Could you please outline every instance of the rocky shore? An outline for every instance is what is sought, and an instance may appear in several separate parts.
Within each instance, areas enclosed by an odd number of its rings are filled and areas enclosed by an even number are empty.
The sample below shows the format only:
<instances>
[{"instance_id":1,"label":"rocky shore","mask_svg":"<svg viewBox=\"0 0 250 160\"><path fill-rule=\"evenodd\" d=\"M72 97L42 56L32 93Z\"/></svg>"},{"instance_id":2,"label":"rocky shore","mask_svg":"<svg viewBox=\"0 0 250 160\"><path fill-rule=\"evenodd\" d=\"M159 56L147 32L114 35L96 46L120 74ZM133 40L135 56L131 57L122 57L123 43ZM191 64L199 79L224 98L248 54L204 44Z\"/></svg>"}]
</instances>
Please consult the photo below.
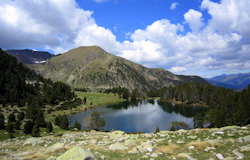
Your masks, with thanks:
<instances>
[{"instance_id":1,"label":"rocky shore","mask_svg":"<svg viewBox=\"0 0 250 160\"><path fill-rule=\"evenodd\" d=\"M0 159L13 159L24 160L43 159L52 160L87 159L85 160L96 159L100 160L109 159L131 159L148 159L152 160L157 159L174 159L205 160L228 159L226 160L237 159L250 159L250 125L242 127L236 126L229 126L221 128L184 130L183 129L176 131L161 131L157 133L129 134L122 131L106 132L102 132L92 131L88 132L84 131L70 131L62 134L58 133L48 136L35 138L31 137L23 137L10 139L0 142Z\"/></svg>"}]
</instances>

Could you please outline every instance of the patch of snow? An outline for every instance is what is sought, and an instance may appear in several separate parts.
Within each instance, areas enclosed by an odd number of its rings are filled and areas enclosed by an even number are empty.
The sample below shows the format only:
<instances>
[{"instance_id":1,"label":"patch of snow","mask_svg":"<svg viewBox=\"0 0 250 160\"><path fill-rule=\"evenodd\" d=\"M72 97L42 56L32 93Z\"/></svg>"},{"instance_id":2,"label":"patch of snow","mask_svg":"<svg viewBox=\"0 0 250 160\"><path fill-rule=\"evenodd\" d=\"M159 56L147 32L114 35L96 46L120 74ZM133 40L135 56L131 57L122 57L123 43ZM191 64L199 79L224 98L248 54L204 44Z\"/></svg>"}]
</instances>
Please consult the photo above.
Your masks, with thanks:
<instances>
[{"instance_id":1,"label":"patch of snow","mask_svg":"<svg viewBox=\"0 0 250 160\"><path fill-rule=\"evenodd\" d=\"M45 63L47 61L34 61L34 63Z\"/></svg>"}]
</instances>

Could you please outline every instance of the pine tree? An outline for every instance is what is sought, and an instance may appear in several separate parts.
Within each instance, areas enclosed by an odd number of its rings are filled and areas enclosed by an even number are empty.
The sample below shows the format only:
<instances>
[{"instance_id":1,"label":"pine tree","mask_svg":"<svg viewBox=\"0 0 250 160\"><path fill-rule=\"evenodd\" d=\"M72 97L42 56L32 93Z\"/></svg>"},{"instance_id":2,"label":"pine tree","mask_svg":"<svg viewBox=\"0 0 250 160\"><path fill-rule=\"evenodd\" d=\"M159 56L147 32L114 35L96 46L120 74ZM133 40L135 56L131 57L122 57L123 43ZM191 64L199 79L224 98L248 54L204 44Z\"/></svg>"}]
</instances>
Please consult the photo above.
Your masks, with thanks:
<instances>
[{"instance_id":1,"label":"pine tree","mask_svg":"<svg viewBox=\"0 0 250 160\"><path fill-rule=\"evenodd\" d=\"M25 134L31 134L33 129L33 125L32 121L29 120L29 122L28 120L24 126L24 130L23 130Z\"/></svg>"},{"instance_id":2,"label":"pine tree","mask_svg":"<svg viewBox=\"0 0 250 160\"><path fill-rule=\"evenodd\" d=\"M51 122L47 122L46 126L46 130L48 134L49 133L53 131L53 127Z\"/></svg>"},{"instance_id":3,"label":"pine tree","mask_svg":"<svg viewBox=\"0 0 250 160\"><path fill-rule=\"evenodd\" d=\"M203 128L204 126L203 127L204 119L202 113L198 113L194 116L193 120L194 124L194 128Z\"/></svg>"},{"instance_id":4,"label":"pine tree","mask_svg":"<svg viewBox=\"0 0 250 160\"><path fill-rule=\"evenodd\" d=\"M56 116L55 121L55 125L60 126L60 123L61 115L57 115L59 116Z\"/></svg>"},{"instance_id":5,"label":"pine tree","mask_svg":"<svg viewBox=\"0 0 250 160\"><path fill-rule=\"evenodd\" d=\"M11 121L8 121L6 128L6 131L9 133L14 133L14 129L13 125Z\"/></svg>"},{"instance_id":6,"label":"pine tree","mask_svg":"<svg viewBox=\"0 0 250 160\"><path fill-rule=\"evenodd\" d=\"M105 123L105 119L104 118L100 118L97 123L98 128L102 128L100 129L104 130Z\"/></svg>"},{"instance_id":7,"label":"pine tree","mask_svg":"<svg viewBox=\"0 0 250 160\"><path fill-rule=\"evenodd\" d=\"M21 123L18 119L14 124L14 129L16 130L20 130Z\"/></svg>"},{"instance_id":8,"label":"pine tree","mask_svg":"<svg viewBox=\"0 0 250 160\"><path fill-rule=\"evenodd\" d=\"M13 122L17 121L16 120L16 118L14 112L12 113L8 116L8 121Z\"/></svg>"},{"instance_id":9,"label":"pine tree","mask_svg":"<svg viewBox=\"0 0 250 160\"><path fill-rule=\"evenodd\" d=\"M78 123L77 119L74 124L74 128L78 128L76 129L81 130L81 125L79 121Z\"/></svg>"},{"instance_id":10,"label":"pine tree","mask_svg":"<svg viewBox=\"0 0 250 160\"><path fill-rule=\"evenodd\" d=\"M3 114L0 113L0 129L5 129L4 118Z\"/></svg>"},{"instance_id":11,"label":"pine tree","mask_svg":"<svg viewBox=\"0 0 250 160\"><path fill-rule=\"evenodd\" d=\"M39 137L40 136L40 132L39 123L40 122L36 121L34 126L33 127L31 135L33 137Z\"/></svg>"},{"instance_id":12,"label":"pine tree","mask_svg":"<svg viewBox=\"0 0 250 160\"><path fill-rule=\"evenodd\" d=\"M93 111L93 113L91 115L91 122L90 126L91 124L91 129L99 130L98 129L98 124L97 124L99 120L100 119L99 114L97 111Z\"/></svg>"},{"instance_id":13,"label":"pine tree","mask_svg":"<svg viewBox=\"0 0 250 160\"><path fill-rule=\"evenodd\" d=\"M70 129L69 128L69 123L67 115L63 115L61 118L60 123L60 128L66 130Z\"/></svg>"},{"instance_id":14,"label":"pine tree","mask_svg":"<svg viewBox=\"0 0 250 160\"><path fill-rule=\"evenodd\" d=\"M25 116L24 112L19 112L17 116L17 120L22 121L25 117Z\"/></svg>"},{"instance_id":15,"label":"pine tree","mask_svg":"<svg viewBox=\"0 0 250 160\"><path fill-rule=\"evenodd\" d=\"M155 133L161 132L160 131L160 130L158 126L157 127Z\"/></svg>"}]
</instances>

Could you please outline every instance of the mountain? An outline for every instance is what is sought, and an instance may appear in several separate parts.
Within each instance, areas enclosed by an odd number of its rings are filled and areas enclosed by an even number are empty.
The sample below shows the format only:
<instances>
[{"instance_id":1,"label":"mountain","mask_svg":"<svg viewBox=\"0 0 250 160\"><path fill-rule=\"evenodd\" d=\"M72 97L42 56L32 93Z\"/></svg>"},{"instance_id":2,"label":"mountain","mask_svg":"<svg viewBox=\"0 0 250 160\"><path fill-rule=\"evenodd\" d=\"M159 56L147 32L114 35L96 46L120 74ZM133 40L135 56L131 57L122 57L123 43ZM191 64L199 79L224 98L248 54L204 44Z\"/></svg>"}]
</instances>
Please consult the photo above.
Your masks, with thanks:
<instances>
[{"instance_id":1,"label":"mountain","mask_svg":"<svg viewBox=\"0 0 250 160\"><path fill-rule=\"evenodd\" d=\"M14 56L19 60L17 61L20 61L27 64L39 63L43 63L44 62L48 59L52 58L55 55L53 55L48 52L41 51L37 51L26 49L24 50L5 50L5 52Z\"/></svg>"},{"instance_id":2,"label":"mountain","mask_svg":"<svg viewBox=\"0 0 250 160\"><path fill-rule=\"evenodd\" d=\"M206 80L213 85L220 86L227 88L231 88L235 90L240 89L246 88L250 83L250 72L248 73L231 74L230 75L222 74L222 75L207 79Z\"/></svg>"},{"instance_id":3,"label":"mountain","mask_svg":"<svg viewBox=\"0 0 250 160\"><path fill-rule=\"evenodd\" d=\"M46 78L50 78L54 81L60 81L65 82L71 86L75 88L85 88L90 90L94 90L107 89L111 87L125 87L129 89L133 89L136 88L142 90L142 91L158 89L162 87L171 85L175 86L186 82L203 83L209 83L202 78L195 76L182 76L176 75L166 70L158 68L154 68L150 69L125 59L108 53L99 47L95 46L88 47L80 47L69 51L59 56L53 57L42 64L33 64L27 65L38 72Z\"/></svg>"}]
</instances>

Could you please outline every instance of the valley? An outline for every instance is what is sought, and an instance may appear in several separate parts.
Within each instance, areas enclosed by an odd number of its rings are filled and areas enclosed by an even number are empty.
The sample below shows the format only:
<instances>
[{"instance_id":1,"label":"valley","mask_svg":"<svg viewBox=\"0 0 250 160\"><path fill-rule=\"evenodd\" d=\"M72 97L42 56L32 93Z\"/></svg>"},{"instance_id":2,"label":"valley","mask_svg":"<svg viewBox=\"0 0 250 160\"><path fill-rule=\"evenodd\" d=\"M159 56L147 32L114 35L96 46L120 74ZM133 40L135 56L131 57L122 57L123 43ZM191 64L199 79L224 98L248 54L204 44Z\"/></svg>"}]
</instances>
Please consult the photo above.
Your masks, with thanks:
<instances>
[{"instance_id":1,"label":"valley","mask_svg":"<svg viewBox=\"0 0 250 160\"><path fill-rule=\"evenodd\" d=\"M235 159L244 157L249 158L249 108L250 86L240 92L235 92L226 88L213 86L201 77L176 75L166 70L157 68L150 69L122 58L110 54L95 45L91 47L82 47L71 50L64 54L47 59L45 63L22 64L14 57L7 54L1 50L0 57L1 74L0 83L0 106L1 110L0 123L1 144L0 157L4 159L62 159L66 156L74 157L68 153L77 151L80 155L88 149L87 153L92 157L99 159L138 159L142 158L149 159L153 158L160 159L202 159L224 157ZM126 133L122 131L113 132L81 131L69 126L68 119L65 123L67 130L61 129L62 125L55 125L56 117L63 117L106 104L144 98L159 99L166 101L173 101L191 105L198 104L202 107L206 106L210 111L194 117L197 129L170 131L161 131L157 133ZM205 120L214 125L212 129L203 128ZM18 115L24 111L25 117L21 118ZM49 130L48 124L52 124L52 130ZM29 122L32 126L26 127Z\"/></svg>"}]
</instances>

